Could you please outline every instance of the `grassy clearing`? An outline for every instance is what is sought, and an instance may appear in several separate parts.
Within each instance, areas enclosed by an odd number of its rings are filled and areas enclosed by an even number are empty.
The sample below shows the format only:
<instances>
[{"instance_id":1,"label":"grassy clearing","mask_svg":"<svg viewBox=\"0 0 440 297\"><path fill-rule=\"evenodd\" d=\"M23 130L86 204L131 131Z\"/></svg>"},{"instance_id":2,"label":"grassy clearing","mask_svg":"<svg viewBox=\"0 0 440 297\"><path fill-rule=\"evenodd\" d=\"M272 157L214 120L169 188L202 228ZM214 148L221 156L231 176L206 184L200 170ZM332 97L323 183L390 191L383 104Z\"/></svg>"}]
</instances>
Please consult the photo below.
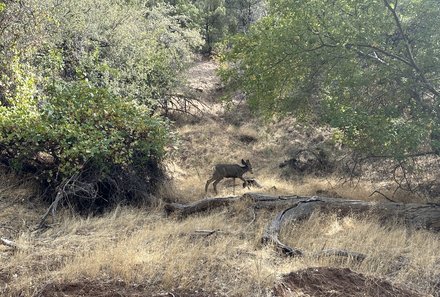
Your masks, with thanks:
<instances>
[{"instance_id":1,"label":"grassy clearing","mask_svg":"<svg viewBox=\"0 0 440 297\"><path fill-rule=\"evenodd\" d=\"M184 220L163 217L161 210L147 211L129 208L120 208L100 218L64 217L62 223L41 234L25 231L16 240L21 249L13 254L1 249L2 261L0 275L7 278L7 286L0 289L1 296L32 296L44 283L57 282L63 283L85 280L120 280L130 283L142 283L157 291L169 291L173 289L203 290L229 296L267 296L270 290L282 274L304 268L319 266L346 267L373 276L383 277L428 294L433 294L435 283L440 273L438 254L440 247L440 238L432 233L421 231L410 232L398 226L381 226L373 220L359 220L355 218L338 219L334 216L314 215L309 221L283 228L282 239L291 245L302 249L308 253L305 258L291 259L278 256L270 247L262 247L259 241L265 225L273 215L263 211L255 213L244 202L229 209L205 215L191 217ZM345 258L315 258L313 253L324 248L340 248L365 253L369 257L361 264ZM195 234L197 230L218 230L208 237ZM404 263L399 269L399 256Z\"/></svg>"}]
</instances>

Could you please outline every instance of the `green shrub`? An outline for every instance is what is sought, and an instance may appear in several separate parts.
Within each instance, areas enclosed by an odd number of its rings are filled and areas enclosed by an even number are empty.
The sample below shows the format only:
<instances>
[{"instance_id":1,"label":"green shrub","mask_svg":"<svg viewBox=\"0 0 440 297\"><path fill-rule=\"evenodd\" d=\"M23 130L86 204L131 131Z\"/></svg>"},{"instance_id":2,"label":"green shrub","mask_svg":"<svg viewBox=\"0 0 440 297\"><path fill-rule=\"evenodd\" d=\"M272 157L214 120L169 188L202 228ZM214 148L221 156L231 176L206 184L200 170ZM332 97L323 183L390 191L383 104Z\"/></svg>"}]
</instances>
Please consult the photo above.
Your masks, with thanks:
<instances>
[{"instance_id":1,"label":"green shrub","mask_svg":"<svg viewBox=\"0 0 440 297\"><path fill-rule=\"evenodd\" d=\"M150 115L149 109L132 100L121 98L113 94L106 89L94 86L85 81L77 81L69 83L59 83L48 90L46 99L35 105L32 101L32 87L30 83L27 98L22 91L17 98L8 99L13 103L10 107L0 106L0 159L13 170L23 173L32 173L47 187L54 190L63 182L75 176L75 182L87 183L93 193L86 193L86 197L92 196L92 201L99 200L110 202L117 202L134 199L138 201L146 197L142 195L134 197L130 192L135 188L150 194L163 175L159 165L165 154L165 147L170 141L167 123L163 119ZM76 192L72 190L74 203L79 202ZM114 197L116 191L121 197Z\"/></svg>"}]
</instances>

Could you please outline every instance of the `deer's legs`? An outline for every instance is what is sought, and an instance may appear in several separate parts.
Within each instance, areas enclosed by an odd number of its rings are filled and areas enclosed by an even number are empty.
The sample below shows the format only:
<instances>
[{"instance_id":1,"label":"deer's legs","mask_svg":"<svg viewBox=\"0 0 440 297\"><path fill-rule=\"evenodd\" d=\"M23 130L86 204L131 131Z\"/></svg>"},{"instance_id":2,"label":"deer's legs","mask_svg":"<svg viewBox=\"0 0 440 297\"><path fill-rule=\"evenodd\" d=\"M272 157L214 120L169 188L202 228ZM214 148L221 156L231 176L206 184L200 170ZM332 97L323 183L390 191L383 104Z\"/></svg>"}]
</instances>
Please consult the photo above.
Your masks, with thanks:
<instances>
[{"instance_id":1,"label":"deer's legs","mask_svg":"<svg viewBox=\"0 0 440 297\"><path fill-rule=\"evenodd\" d=\"M247 185L248 187L249 189L248 182L246 181L247 180L242 177L238 177L245 183L243 183L243 187L244 189Z\"/></svg>"},{"instance_id":2,"label":"deer's legs","mask_svg":"<svg viewBox=\"0 0 440 297\"><path fill-rule=\"evenodd\" d=\"M213 177L207 181L205 187L205 193L207 193L209 184L216 179Z\"/></svg>"},{"instance_id":3,"label":"deer's legs","mask_svg":"<svg viewBox=\"0 0 440 297\"><path fill-rule=\"evenodd\" d=\"M220 179L216 179L214 183L213 184L214 190L216 195L217 193L218 195L217 188L216 187L218 183L223 179L221 177Z\"/></svg>"}]
</instances>

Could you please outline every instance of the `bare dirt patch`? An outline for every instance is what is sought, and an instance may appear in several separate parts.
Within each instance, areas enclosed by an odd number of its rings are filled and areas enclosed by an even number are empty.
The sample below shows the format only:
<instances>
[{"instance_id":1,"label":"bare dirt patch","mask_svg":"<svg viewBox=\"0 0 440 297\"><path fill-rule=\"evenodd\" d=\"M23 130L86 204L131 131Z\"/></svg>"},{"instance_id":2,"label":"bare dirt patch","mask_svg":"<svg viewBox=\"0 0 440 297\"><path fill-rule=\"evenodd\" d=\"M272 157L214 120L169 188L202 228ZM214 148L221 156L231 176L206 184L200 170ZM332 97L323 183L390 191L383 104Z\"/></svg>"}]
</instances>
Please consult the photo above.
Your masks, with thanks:
<instances>
[{"instance_id":1,"label":"bare dirt patch","mask_svg":"<svg viewBox=\"0 0 440 297\"><path fill-rule=\"evenodd\" d=\"M334 297L358 297L378 296L385 297L409 297L424 296L406 289L397 287L385 280L377 278L369 277L346 268L330 268L322 267L320 268L310 268L291 273L285 276L280 284L275 287L274 292L276 296L281 297L306 296L323 297L331 296Z\"/></svg>"},{"instance_id":2,"label":"bare dirt patch","mask_svg":"<svg viewBox=\"0 0 440 297\"><path fill-rule=\"evenodd\" d=\"M82 297L86 296L103 297L166 297L170 296L181 297L207 297L212 295L205 292L193 291L181 291L177 290L168 292L164 291L160 292L144 285L132 284L128 284L122 281L114 281L84 280L86 281L67 283L54 283L46 285L35 297Z\"/></svg>"}]
</instances>

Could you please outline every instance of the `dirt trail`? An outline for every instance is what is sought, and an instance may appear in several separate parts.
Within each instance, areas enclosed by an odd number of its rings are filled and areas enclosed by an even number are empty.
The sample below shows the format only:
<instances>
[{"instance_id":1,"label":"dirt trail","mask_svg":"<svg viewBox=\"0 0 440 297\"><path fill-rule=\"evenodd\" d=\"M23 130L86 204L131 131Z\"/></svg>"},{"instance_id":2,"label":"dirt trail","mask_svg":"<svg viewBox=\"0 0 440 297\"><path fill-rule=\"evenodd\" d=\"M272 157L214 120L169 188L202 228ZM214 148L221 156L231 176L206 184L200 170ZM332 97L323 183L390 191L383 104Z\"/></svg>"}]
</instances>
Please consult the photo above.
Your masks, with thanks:
<instances>
[{"instance_id":1,"label":"dirt trail","mask_svg":"<svg viewBox=\"0 0 440 297\"><path fill-rule=\"evenodd\" d=\"M193 89L207 96L202 96L208 100L208 95L212 95L215 91L221 88L221 84L220 79L217 75L216 72L218 68L217 64L211 60L199 60L187 71L188 81L188 86Z\"/></svg>"},{"instance_id":2,"label":"dirt trail","mask_svg":"<svg viewBox=\"0 0 440 297\"><path fill-rule=\"evenodd\" d=\"M191 96L195 98L197 102L195 103L197 107L202 114L199 114L205 119L212 118L210 119L218 120L219 115L225 111L221 102L220 97L222 94L222 84L217 72L218 66L215 61L203 59L200 59L195 61L193 65L186 71L186 87L190 89ZM196 110L192 110L193 114Z\"/></svg>"}]
</instances>

